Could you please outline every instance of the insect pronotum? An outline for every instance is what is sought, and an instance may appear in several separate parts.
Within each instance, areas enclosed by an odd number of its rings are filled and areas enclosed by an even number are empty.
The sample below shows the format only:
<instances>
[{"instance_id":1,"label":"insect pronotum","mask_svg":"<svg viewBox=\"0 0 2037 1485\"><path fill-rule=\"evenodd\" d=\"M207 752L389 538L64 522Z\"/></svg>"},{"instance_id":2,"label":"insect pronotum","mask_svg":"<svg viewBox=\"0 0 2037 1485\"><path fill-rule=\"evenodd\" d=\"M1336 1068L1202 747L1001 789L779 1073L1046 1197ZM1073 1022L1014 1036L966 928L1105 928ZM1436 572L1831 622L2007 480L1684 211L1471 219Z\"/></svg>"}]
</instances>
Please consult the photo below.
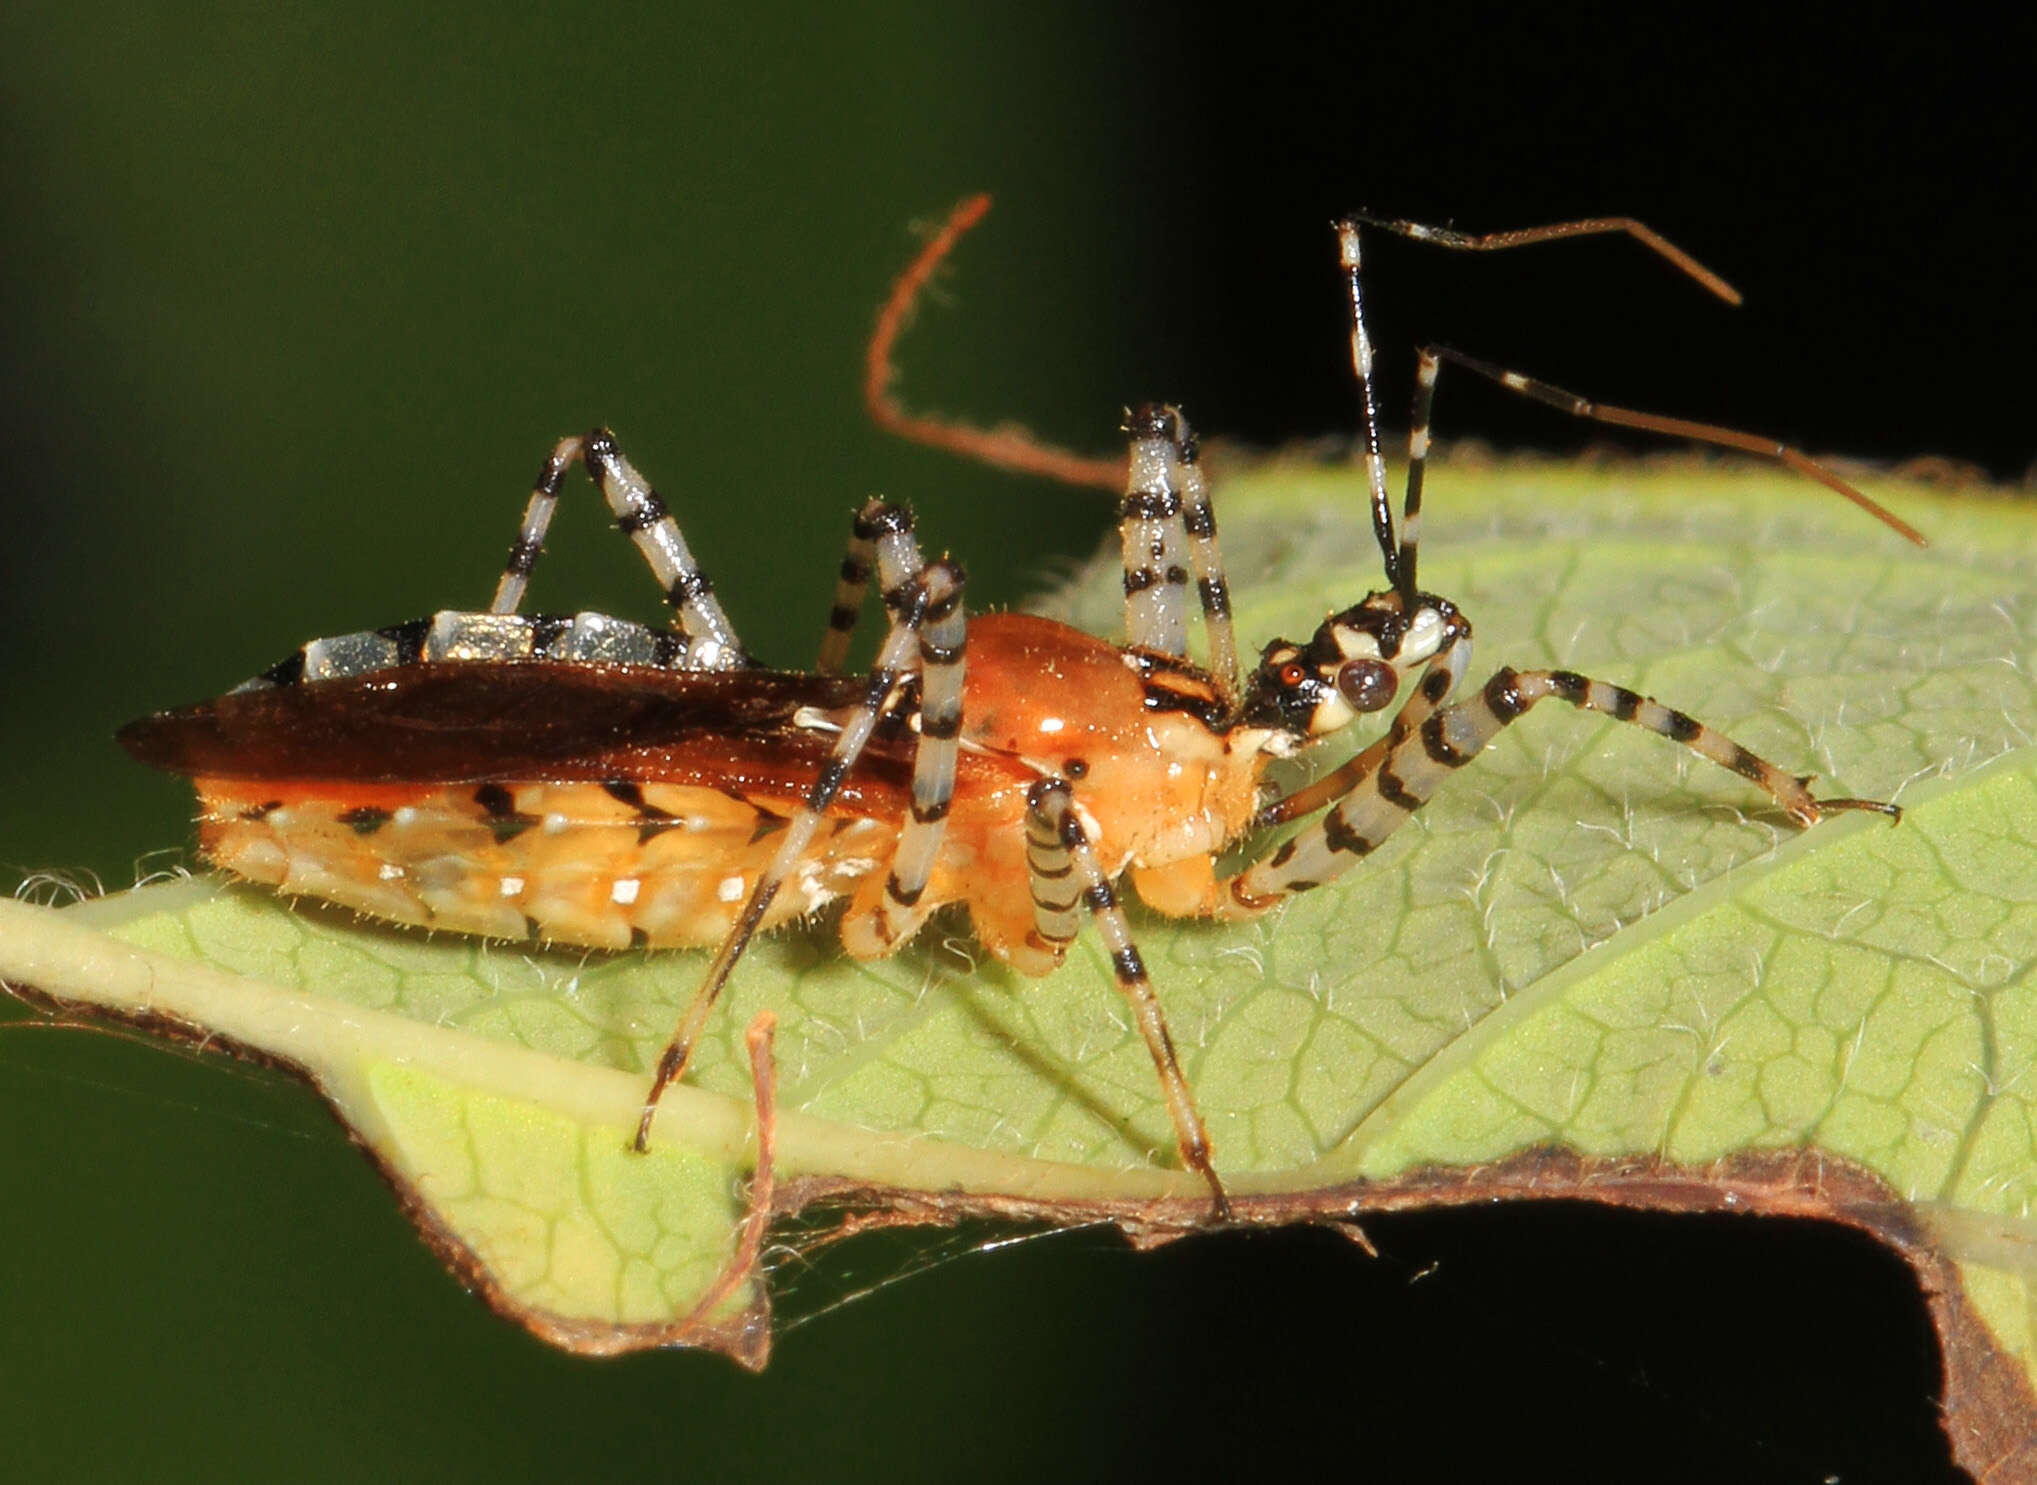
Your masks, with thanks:
<instances>
[{"instance_id":1,"label":"insect pronotum","mask_svg":"<svg viewBox=\"0 0 2037 1485\"><path fill-rule=\"evenodd\" d=\"M815 668L781 672L752 662L667 506L603 430L559 441L543 465L492 605L314 641L222 698L132 722L120 736L135 757L195 779L203 854L228 872L404 924L601 948L717 946L698 989L657 1064L633 1143L647 1149L662 1091L680 1076L722 989L754 935L845 898L839 937L860 958L895 952L940 908L963 904L984 946L1032 977L1055 969L1087 920L1096 926L1156 1069L1183 1163L1207 1182L1216 1218L1231 1214L1206 1129L1118 894L1127 879L1149 910L1187 918L1248 918L1353 868L1512 721L1549 698L1642 727L1742 776L1803 827L1836 810L1899 811L1883 801L1816 798L1801 778L1682 712L1619 686L1564 670L1501 669L1468 690L1472 625L1453 603L1416 583L1430 408L1439 370L1450 364L1579 416L1768 455L1829 485L1915 541L1916 533L1800 452L1730 430L1602 406L1451 350L1420 350L1406 489L1396 522L1381 454L1360 285L1361 235L1368 227L1474 251L1609 231L1631 234L1728 299L1732 289L1637 222L1607 218L1482 237L1355 215L1336 224L1364 436L1361 461L1387 585L1325 619L1307 641L1274 640L1243 664L1197 441L1178 408L1149 402L1127 412L1128 466L906 413L887 394L892 345L931 271L989 203L965 201L896 284L870 348L867 394L877 420L902 434L1013 468L1122 487L1124 643L1020 613L965 614L961 566L922 557L909 509L875 497L856 513ZM518 613L567 471L584 464L674 611L665 630L589 612L559 618ZM1266 768L1399 704L1386 730L1348 762L1283 797L1268 794ZM887 621L869 672L842 673L873 576ZM1301 830L1233 875L1218 875L1217 857L1242 836L1314 815ZM1188 654L1191 581L1205 622L1206 661Z\"/></svg>"}]
</instances>

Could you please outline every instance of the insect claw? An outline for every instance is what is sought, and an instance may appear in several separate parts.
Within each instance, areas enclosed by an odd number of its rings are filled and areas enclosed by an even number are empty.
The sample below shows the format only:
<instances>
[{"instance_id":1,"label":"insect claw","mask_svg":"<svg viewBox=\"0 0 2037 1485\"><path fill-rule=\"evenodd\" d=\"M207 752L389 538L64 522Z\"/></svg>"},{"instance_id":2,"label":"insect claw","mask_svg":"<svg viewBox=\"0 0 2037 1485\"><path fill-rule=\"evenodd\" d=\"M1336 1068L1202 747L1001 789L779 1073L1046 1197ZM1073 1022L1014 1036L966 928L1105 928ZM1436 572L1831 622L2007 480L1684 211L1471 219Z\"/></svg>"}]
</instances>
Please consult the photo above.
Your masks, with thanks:
<instances>
[{"instance_id":1,"label":"insect claw","mask_svg":"<svg viewBox=\"0 0 2037 1485\"><path fill-rule=\"evenodd\" d=\"M648 1154L651 1130L663 1093L685 1070L693 1043L691 1036L682 1029L682 1033L669 1044L661 1055L651 1086L648 1092L630 1148L637 1154Z\"/></svg>"},{"instance_id":2,"label":"insect claw","mask_svg":"<svg viewBox=\"0 0 2037 1485\"><path fill-rule=\"evenodd\" d=\"M1820 811L1836 811L1843 810L1868 811L1884 814L1894 823L1899 822L1903 813L1901 806L1888 802L1864 799L1845 798L1820 800L1816 804Z\"/></svg>"},{"instance_id":3,"label":"insect claw","mask_svg":"<svg viewBox=\"0 0 2037 1485\"><path fill-rule=\"evenodd\" d=\"M1235 1213L1227 1192L1213 1168L1205 1167L1203 1173L1211 1188L1213 1198L1209 1219L1211 1225L1229 1225L1235 1221Z\"/></svg>"}]
</instances>

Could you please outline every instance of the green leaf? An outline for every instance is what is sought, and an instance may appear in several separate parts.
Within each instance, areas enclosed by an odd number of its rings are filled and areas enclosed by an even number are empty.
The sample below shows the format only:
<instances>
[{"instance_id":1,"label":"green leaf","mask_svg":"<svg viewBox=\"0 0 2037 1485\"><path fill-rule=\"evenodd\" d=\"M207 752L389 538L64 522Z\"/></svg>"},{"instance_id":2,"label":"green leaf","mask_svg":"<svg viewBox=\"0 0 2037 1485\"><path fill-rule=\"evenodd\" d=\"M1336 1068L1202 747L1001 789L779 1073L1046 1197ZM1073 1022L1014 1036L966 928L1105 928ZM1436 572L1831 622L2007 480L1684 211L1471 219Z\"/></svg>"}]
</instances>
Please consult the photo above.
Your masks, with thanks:
<instances>
[{"instance_id":1,"label":"green leaf","mask_svg":"<svg viewBox=\"0 0 2037 1485\"><path fill-rule=\"evenodd\" d=\"M1549 705L1521 720L1356 872L1235 929L1135 915L1135 926L1243 1218L1266 1222L1518 1193L1816 1213L1869 1226L1945 1282L1940 1329L1990 1364L2012 1357L2022 1388L2037 1357L2034 1059L2037 1054L2037 688L2029 671L2037 531L2023 506L1995 496L1876 488L1935 540L1918 552L1807 484L1741 467L1456 462L1431 507L1422 578L1473 619L1481 666L1566 666L1660 696L1834 794L1897 799L1904 821L1846 814L1801 833L1742 780L1638 729ZM648 1160L623 1153L650 1065L703 966L699 953L581 955L418 935L201 877L56 911L0 903L0 975L51 998L222 1040L305 1070L408 1197L427 1234L495 1303L554 1340L588 1351L692 1339L762 1360L762 1286L733 1272L756 1145L744 1031L763 1010L776 1015L776 1214L828 1196L940 1221L983 1210L1066 1220L1110 1217L1143 1239L1192 1230L1207 1209L1200 1182L1178 1170L1151 1066L1091 937L1051 979L1031 983L988 961L951 919L887 962L849 962L825 925L772 937L745 959L686 1085L670 1095ZM1346 470L1275 460L1223 485L1221 527L1246 642L1296 636L1376 584L1377 553ZM1106 552L1045 608L1107 633L1117 625L1115 558Z\"/></svg>"}]
</instances>

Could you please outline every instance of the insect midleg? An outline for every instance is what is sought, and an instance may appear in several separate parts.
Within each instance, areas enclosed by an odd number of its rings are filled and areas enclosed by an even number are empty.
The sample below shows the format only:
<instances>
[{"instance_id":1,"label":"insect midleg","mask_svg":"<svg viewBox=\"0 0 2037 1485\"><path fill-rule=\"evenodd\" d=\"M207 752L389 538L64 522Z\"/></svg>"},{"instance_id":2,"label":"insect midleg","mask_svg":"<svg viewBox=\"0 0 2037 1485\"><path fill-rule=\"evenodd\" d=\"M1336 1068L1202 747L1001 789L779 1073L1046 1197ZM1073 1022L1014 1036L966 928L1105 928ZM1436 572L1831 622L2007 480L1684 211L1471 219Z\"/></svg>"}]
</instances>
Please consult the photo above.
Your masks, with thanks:
<instances>
[{"instance_id":1,"label":"insect midleg","mask_svg":"<svg viewBox=\"0 0 2037 1485\"><path fill-rule=\"evenodd\" d=\"M620 529L635 543L674 612L674 622L695 644L688 661L695 669L735 668L747 663L737 633L713 593L712 583L694 559L680 529L661 497L622 455L608 429L599 428L584 436L560 440L542 467L489 611L500 614L514 613L521 602L556 507L560 484L567 470L577 461L585 464L615 516Z\"/></svg>"},{"instance_id":2,"label":"insect midleg","mask_svg":"<svg viewBox=\"0 0 2037 1485\"><path fill-rule=\"evenodd\" d=\"M893 618L891 630L878 656L859 706L850 716L802 804L784 830L776 854L755 885L731 929L719 947L677 1030L661 1054L633 1142L638 1152L648 1149L650 1131L663 1090L682 1075L713 1006L776 896L810 846L824 816L868 742L888 701L919 660L919 635L924 624L940 621L960 605L963 577L960 568L944 559L929 565L913 583L910 596Z\"/></svg>"},{"instance_id":3,"label":"insect midleg","mask_svg":"<svg viewBox=\"0 0 2037 1485\"><path fill-rule=\"evenodd\" d=\"M1228 1196L1211 1160L1211 1144L1158 1001L1111 883L1103 872L1073 805L1073 789L1066 780L1046 777L1029 789L1026 828L1027 861L1035 909L1035 932L1043 946L1060 953L1076 935L1083 906L1094 919L1110 955L1118 988L1130 1005L1155 1066L1185 1167L1200 1173L1211 1189L1216 1218L1227 1221L1232 1214Z\"/></svg>"},{"instance_id":4,"label":"insect midleg","mask_svg":"<svg viewBox=\"0 0 2037 1485\"><path fill-rule=\"evenodd\" d=\"M961 727L967 624L958 569L951 597L928 606L918 643L921 689L909 817L902 827L880 901L869 912L850 911L841 927L845 946L858 957L874 957L888 952L916 931L931 909L920 906L943 840L954 792Z\"/></svg>"},{"instance_id":5,"label":"insect midleg","mask_svg":"<svg viewBox=\"0 0 2037 1485\"><path fill-rule=\"evenodd\" d=\"M1183 418L1179 420L1180 442L1178 481L1189 548L1196 571L1208 653L1208 671L1217 684L1220 697L1227 706L1235 702L1243 689L1243 681L1231 612L1231 599L1219 547L1214 512L1201 461L1198 440Z\"/></svg>"},{"instance_id":6,"label":"insect midleg","mask_svg":"<svg viewBox=\"0 0 2037 1485\"><path fill-rule=\"evenodd\" d=\"M1869 810L1900 818L1899 806L1873 800L1813 798L1806 777L1793 776L1713 728L1624 687L1561 670L1516 671L1504 666L1474 696L1432 712L1417 726L1404 729L1397 720L1380 763L1362 776L1319 820L1233 880L1232 897L1236 906L1257 911L1279 896L1309 889L1337 876L1375 848L1427 801L1444 777L1476 756L1499 732L1539 702L1552 697L1650 730L1745 778L1765 792L1801 827L1817 823L1828 811Z\"/></svg>"},{"instance_id":7,"label":"insect midleg","mask_svg":"<svg viewBox=\"0 0 2037 1485\"><path fill-rule=\"evenodd\" d=\"M880 588L888 608L895 609L905 591L904 585L925 566L914 538L914 517L908 508L873 495L857 513L840 571L834 600L815 669L823 674L839 674L846 661L874 564L879 572Z\"/></svg>"}]
</instances>

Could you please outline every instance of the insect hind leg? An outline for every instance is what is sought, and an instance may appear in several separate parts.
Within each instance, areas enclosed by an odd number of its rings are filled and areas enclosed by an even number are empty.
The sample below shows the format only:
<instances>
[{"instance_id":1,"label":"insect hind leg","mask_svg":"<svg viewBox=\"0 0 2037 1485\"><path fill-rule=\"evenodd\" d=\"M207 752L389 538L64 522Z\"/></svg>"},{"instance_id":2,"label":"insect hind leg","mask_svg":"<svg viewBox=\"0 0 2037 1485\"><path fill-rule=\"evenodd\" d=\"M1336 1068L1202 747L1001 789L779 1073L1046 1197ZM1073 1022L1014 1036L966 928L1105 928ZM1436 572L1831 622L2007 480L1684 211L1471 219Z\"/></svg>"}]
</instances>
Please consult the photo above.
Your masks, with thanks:
<instances>
[{"instance_id":1,"label":"insect hind leg","mask_svg":"<svg viewBox=\"0 0 2037 1485\"><path fill-rule=\"evenodd\" d=\"M1187 530L1183 519L1182 474L1185 463L1185 426L1176 408L1148 402L1130 411L1123 427L1130 440L1129 476L1119 512L1127 645L1185 659L1187 652Z\"/></svg>"},{"instance_id":2,"label":"insect hind leg","mask_svg":"<svg viewBox=\"0 0 2037 1485\"><path fill-rule=\"evenodd\" d=\"M1184 1165L1202 1176L1212 1191L1214 1218L1227 1222L1233 1213L1228 1195L1213 1166L1211 1143L1157 998L1112 885L1103 872L1073 804L1073 790L1066 780L1048 777L1033 785L1028 796L1026 843L1037 934L1042 946L1058 953L1076 936L1083 907L1096 922L1110 956L1118 987L1130 1005L1157 1072Z\"/></svg>"},{"instance_id":3,"label":"insect hind leg","mask_svg":"<svg viewBox=\"0 0 2037 1485\"><path fill-rule=\"evenodd\" d=\"M736 631L713 593L713 585L694 558L679 527L662 498L622 454L608 429L598 428L583 436L561 439L542 466L489 610L497 614L513 614L520 606L557 505L559 488L568 469L583 462L615 516L619 528L635 543L674 613L674 622L691 641L688 665L700 669L734 669L749 663Z\"/></svg>"}]
</instances>

